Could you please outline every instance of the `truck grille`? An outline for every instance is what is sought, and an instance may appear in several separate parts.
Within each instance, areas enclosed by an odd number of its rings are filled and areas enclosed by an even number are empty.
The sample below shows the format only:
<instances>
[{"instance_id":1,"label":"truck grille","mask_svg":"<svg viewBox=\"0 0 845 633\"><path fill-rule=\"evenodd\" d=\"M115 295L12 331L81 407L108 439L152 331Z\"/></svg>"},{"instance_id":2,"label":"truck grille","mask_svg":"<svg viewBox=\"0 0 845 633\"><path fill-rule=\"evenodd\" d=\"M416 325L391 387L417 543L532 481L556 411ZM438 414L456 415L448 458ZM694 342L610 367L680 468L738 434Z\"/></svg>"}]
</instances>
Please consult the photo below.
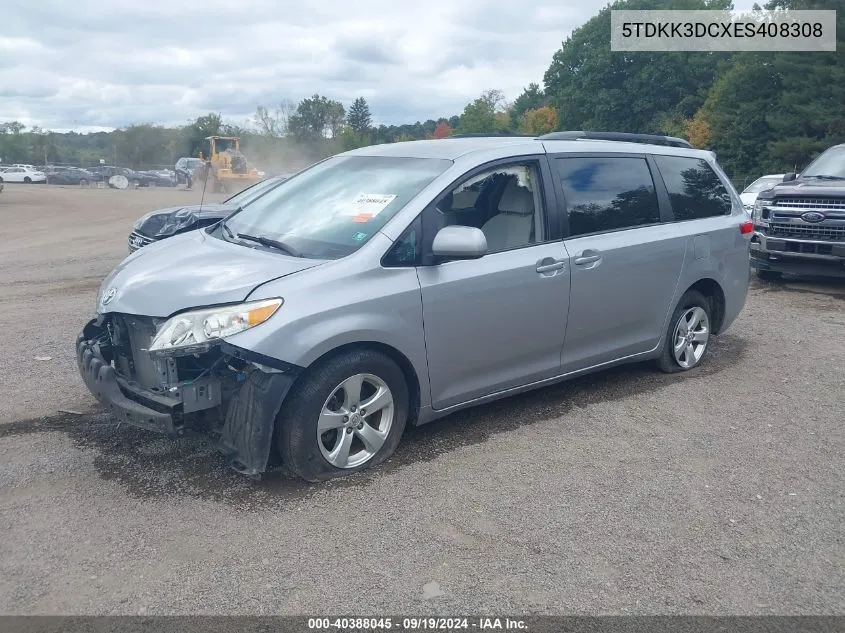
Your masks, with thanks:
<instances>
[{"instance_id":1,"label":"truck grille","mask_svg":"<svg viewBox=\"0 0 845 633\"><path fill-rule=\"evenodd\" d=\"M775 203L776 207L793 208L807 210L817 210L821 211L826 210L845 211L845 199L839 198L816 198L793 196L785 196L781 197L777 197Z\"/></svg>"},{"instance_id":2,"label":"truck grille","mask_svg":"<svg viewBox=\"0 0 845 633\"><path fill-rule=\"evenodd\" d=\"M839 241L845 241L845 225L841 226L809 225L788 223L772 222L766 234L773 237L805 239Z\"/></svg>"},{"instance_id":3,"label":"truck grille","mask_svg":"<svg viewBox=\"0 0 845 633\"><path fill-rule=\"evenodd\" d=\"M130 235L128 239L128 244L130 252L134 251L153 242L154 240L137 232L133 231Z\"/></svg>"}]
</instances>

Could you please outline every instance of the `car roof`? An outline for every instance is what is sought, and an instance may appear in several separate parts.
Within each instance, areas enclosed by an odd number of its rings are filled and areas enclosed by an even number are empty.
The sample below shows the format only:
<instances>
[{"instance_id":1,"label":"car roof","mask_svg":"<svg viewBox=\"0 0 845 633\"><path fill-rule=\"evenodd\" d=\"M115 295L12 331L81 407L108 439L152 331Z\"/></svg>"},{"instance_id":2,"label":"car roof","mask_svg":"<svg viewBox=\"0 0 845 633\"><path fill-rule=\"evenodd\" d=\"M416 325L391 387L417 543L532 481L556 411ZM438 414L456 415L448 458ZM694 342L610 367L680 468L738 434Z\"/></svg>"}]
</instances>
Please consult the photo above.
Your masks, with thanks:
<instances>
[{"instance_id":1,"label":"car roof","mask_svg":"<svg viewBox=\"0 0 845 633\"><path fill-rule=\"evenodd\" d=\"M637 154L650 153L688 156L713 157L712 151L646 143L589 139L567 140L550 140L532 137L504 136L480 137L463 137L401 142L368 146L346 152L342 155L374 156L445 159L454 161L476 153L488 155L493 154L503 157L539 153L580 153L584 152L613 153L633 153Z\"/></svg>"}]
</instances>

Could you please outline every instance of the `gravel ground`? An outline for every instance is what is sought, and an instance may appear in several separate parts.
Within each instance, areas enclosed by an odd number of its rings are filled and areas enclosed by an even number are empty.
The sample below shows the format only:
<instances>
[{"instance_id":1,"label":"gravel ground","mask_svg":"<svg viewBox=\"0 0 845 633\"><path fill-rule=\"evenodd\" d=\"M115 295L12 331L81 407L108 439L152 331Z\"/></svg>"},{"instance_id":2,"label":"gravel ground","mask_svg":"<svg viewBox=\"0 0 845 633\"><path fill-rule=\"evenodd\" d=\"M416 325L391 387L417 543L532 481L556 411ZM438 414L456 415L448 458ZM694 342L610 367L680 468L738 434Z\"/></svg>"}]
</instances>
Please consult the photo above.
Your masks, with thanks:
<instances>
[{"instance_id":1,"label":"gravel ground","mask_svg":"<svg viewBox=\"0 0 845 633\"><path fill-rule=\"evenodd\" d=\"M640 365L619 368L474 409L408 432L395 456L377 471L326 484L309 485L276 472L255 483L227 469L203 437L189 436L174 442L112 422L95 408L75 372L71 342L92 311L98 282L123 255L130 222L146 210L199 198L198 192L79 190L73 188L9 186L0 196L0 287L1 293L0 370L0 614L176 614L189 613L294 614L464 613L621 614L845 614L845 558L842 544L845 430L845 284L817 280L753 285L744 312L731 329L717 340L703 366L681 376L667 376Z\"/></svg>"}]
</instances>

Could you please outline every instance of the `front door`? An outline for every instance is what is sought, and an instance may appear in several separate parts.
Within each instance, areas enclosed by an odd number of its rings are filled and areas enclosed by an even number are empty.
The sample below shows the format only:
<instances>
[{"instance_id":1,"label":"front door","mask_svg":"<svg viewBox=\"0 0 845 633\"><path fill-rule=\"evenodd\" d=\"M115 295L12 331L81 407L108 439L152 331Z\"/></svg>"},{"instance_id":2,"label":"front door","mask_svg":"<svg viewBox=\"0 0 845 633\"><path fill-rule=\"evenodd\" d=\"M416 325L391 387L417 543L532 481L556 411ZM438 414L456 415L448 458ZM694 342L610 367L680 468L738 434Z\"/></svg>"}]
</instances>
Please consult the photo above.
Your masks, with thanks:
<instances>
[{"instance_id":1,"label":"front door","mask_svg":"<svg viewBox=\"0 0 845 633\"><path fill-rule=\"evenodd\" d=\"M565 334L569 299L570 270L567 252L547 214L549 172L542 159L498 166L469 177L424 213L423 232L429 234L446 225L462 224L479 227L487 237L488 254L476 260L450 261L419 267L432 406L438 410L557 375L560 369L560 353Z\"/></svg>"}]
</instances>

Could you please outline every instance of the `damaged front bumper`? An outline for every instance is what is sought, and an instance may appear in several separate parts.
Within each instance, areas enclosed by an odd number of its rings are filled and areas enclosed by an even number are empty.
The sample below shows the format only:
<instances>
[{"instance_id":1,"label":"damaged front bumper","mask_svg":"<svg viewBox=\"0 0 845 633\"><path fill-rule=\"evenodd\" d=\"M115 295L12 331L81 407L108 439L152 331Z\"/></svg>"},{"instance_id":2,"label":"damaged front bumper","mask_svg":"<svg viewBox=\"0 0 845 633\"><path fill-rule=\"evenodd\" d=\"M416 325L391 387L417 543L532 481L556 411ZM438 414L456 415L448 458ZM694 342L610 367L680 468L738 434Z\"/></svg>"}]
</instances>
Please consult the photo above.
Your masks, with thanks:
<instances>
[{"instance_id":1,"label":"damaged front bumper","mask_svg":"<svg viewBox=\"0 0 845 633\"><path fill-rule=\"evenodd\" d=\"M125 358L119 358L107 317L100 316L87 324L76 340L76 355L79 372L87 388L118 422L165 434L173 438L182 434L187 426L203 427L219 437L215 447L223 454L232 468L246 475L257 476L266 470L270 459L276 417L283 401L302 368L252 353L222 341L214 345L215 361L208 374L185 380L175 379L175 364L168 369L171 381L162 387L144 386L117 371L125 366ZM151 362L146 358L135 358L134 363ZM135 349L133 353L137 356L148 352Z\"/></svg>"}]
</instances>

